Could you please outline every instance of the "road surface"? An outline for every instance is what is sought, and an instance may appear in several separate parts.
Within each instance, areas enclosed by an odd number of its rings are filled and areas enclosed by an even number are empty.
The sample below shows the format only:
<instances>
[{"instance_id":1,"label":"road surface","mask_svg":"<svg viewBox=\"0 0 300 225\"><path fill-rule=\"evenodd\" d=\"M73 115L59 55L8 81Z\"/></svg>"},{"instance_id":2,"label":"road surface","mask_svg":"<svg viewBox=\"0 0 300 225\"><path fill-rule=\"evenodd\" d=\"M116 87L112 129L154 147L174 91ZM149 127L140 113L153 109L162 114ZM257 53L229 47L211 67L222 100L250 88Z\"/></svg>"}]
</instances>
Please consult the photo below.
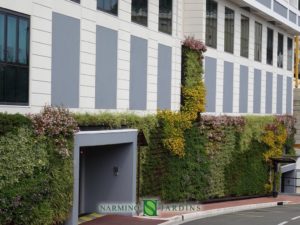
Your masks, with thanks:
<instances>
[{"instance_id":1,"label":"road surface","mask_svg":"<svg viewBox=\"0 0 300 225\"><path fill-rule=\"evenodd\" d=\"M288 205L284 206L280 206L269 208L253 210L240 212L202 219L184 223L184 225L300 225L300 205Z\"/></svg>"}]
</instances>

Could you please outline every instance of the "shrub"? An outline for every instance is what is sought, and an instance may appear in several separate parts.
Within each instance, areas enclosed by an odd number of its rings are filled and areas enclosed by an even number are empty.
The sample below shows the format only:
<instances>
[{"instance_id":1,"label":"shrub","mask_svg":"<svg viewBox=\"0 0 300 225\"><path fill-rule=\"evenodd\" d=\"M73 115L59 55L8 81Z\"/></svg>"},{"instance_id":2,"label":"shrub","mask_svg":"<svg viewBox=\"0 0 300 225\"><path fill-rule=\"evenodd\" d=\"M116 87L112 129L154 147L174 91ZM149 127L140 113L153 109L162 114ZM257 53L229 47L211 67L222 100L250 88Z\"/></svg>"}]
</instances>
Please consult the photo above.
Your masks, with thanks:
<instances>
[{"instance_id":1,"label":"shrub","mask_svg":"<svg viewBox=\"0 0 300 225\"><path fill-rule=\"evenodd\" d=\"M75 120L72 116L68 109L61 107L57 107L45 106L40 114L33 114L29 115L32 121L33 127L36 134L40 136L45 136L53 140L57 147L58 152L61 156L66 157L70 156L70 152L71 148L68 145L68 140L73 138L74 133L78 131L78 126Z\"/></svg>"},{"instance_id":2,"label":"shrub","mask_svg":"<svg viewBox=\"0 0 300 225\"><path fill-rule=\"evenodd\" d=\"M17 131L19 127L28 127L32 124L31 123L30 119L20 114L14 114L0 113L0 136L7 134L5 133L13 132Z\"/></svg>"}]
</instances>

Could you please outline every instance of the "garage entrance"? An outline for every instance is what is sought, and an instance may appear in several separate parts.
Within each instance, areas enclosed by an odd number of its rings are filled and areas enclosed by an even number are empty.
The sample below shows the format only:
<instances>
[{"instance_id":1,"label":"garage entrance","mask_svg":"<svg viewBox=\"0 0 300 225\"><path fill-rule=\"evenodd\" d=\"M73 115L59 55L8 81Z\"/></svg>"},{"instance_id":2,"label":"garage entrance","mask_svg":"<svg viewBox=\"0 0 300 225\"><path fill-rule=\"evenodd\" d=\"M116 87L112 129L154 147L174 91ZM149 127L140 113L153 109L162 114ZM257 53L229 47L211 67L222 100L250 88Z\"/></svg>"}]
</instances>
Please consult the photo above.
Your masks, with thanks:
<instances>
[{"instance_id":1,"label":"garage entrance","mask_svg":"<svg viewBox=\"0 0 300 225\"><path fill-rule=\"evenodd\" d=\"M137 158L137 139L138 131L134 129L122 130L87 131L77 133L75 136L74 155L74 190L72 214L66 225L74 225L78 224L78 216L81 214L86 214L98 211L98 207L99 203L136 203L136 180Z\"/></svg>"}]
</instances>

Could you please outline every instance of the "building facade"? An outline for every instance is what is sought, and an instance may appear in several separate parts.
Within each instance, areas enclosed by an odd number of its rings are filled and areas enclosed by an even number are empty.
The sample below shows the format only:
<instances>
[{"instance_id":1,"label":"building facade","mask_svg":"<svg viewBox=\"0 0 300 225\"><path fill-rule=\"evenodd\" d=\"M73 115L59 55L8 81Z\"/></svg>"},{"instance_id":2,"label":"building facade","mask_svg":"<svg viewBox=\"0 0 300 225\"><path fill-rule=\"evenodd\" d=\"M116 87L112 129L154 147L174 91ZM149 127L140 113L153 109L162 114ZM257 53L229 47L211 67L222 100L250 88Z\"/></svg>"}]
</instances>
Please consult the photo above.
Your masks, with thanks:
<instances>
[{"instance_id":1,"label":"building facade","mask_svg":"<svg viewBox=\"0 0 300 225\"><path fill-rule=\"evenodd\" d=\"M207 90L207 112L235 114L292 114L293 57L293 38L300 32L300 15L298 1L272 0L234 0L230 1L218 0L186 0L184 4L184 35L193 35L197 38L205 41L208 48L204 58L205 79Z\"/></svg>"},{"instance_id":2,"label":"building facade","mask_svg":"<svg viewBox=\"0 0 300 225\"><path fill-rule=\"evenodd\" d=\"M63 105L75 111L85 112L114 111L154 112L158 109L166 109L179 110L180 100L181 52L182 28L182 0L177 1L167 0L156 1L100 0L4 0L0 4L0 111L12 113L18 112L22 113L35 112L45 105Z\"/></svg>"},{"instance_id":3,"label":"building facade","mask_svg":"<svg viewBox=\"0 0 300 225\"><path fill-rule=\"evenodd\" d=\"M234 0L230 1L220 0L157 0L153 1L139 0L28 0L19 1L5 0L0 2L0 112L19 113L37 112L45 105L61 105L80 112L97 112L101 111L120 112L154 113L159 109L179 110L180 106L181 64L181 42L185 36L192 36L205 42L208 47L204 60L205 80L207 88L207 112L217 114L292 114L293 38L300 30L300 21L299 0Z\"/></svg>"}]
</instances>

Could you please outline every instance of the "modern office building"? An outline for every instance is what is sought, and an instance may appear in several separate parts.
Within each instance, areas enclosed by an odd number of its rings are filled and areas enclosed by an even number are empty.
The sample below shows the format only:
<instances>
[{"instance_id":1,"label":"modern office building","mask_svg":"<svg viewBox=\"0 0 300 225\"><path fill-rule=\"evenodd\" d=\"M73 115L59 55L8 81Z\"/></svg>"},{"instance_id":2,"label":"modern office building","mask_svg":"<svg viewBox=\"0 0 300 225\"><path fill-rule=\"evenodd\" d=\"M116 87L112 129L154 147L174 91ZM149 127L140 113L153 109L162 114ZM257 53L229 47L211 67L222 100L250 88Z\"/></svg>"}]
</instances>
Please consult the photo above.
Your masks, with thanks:
<instances>
[{"instance_id":1,"label":"modern office building","mask_svg":"<svg viewBox=\"0 0 300 225\"><path fill-rule=\"evenodd\" d=\"M293 37L300 32L300 20L299 1L295 0L234 0L230 1L224 0L185 0L184 5L184 19L183 27L185 35L193 35L197 38L205 41L208 49L205 55L205 80L207 87L207 112L221 113L278 114L292 113L293 50Z\"/></svg>"}]
</instances>

